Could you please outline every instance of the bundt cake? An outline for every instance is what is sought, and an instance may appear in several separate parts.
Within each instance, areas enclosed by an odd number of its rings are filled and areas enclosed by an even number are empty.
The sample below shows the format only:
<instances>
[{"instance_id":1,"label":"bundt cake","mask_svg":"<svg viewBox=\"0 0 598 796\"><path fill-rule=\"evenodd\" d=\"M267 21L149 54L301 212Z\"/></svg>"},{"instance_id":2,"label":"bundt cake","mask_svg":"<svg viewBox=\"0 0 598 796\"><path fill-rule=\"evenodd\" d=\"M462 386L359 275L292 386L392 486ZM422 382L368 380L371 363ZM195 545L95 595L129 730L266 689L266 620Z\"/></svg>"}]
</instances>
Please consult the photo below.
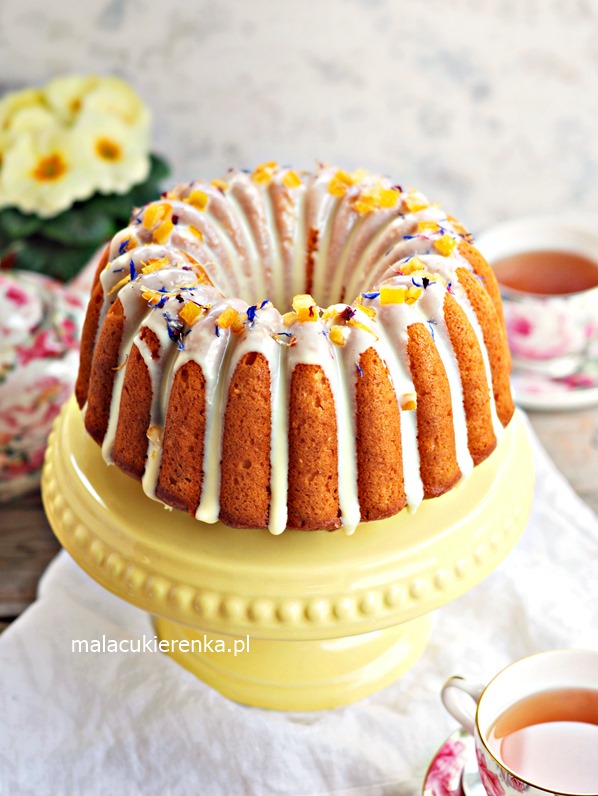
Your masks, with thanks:
<instances>
[{"instance_id":1,"label":"bundt cake","mask_svg":"<svg viewBox=\"0 0 598 796\"><path fill-rule=\"evenodd\" d=\"M134 213L129 227L114 236L98 268L85 322L76 394L88 432L101 447L104 459L142 482L145 494L204 521L281 532L286 529L353 529L362 521L384 518L446 492L490 454L514 411L509 384L510 362L498 289L492 270L473 246L466 228L422 195L360 170L352 173L323 166L311 174L265 162L252 172L230 170L225 179L180 185Z\"/></svg>"}]
</instances>

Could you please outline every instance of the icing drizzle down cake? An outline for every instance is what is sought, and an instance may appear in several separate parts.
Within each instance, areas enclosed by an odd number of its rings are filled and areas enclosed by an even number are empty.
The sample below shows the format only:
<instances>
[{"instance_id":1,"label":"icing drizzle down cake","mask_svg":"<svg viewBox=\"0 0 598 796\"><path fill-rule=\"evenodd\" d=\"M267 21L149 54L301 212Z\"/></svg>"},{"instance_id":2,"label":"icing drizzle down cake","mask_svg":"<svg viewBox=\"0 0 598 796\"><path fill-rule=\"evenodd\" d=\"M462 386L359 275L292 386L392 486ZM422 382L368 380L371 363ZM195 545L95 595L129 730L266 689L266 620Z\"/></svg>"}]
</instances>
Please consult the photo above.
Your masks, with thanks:
<instances>
[{"instance_id":1,"label":"icing drizzle down cake","mask_svg":"<svg viewBox=\"0 0 598 796\"><path fill-rule=\"evenodd\" d=\"M415 190L406 191L382 177L325 167L304 174L266 162L252 172L230 170L225 179L180 185L134 213L129 227L114 236L98 268L85 323L76 395L89 433L101 446L104 459L140 481L147 495L204 521L281 532L287 529L354 529L359 522L383 518L447 492L493 451L514 410L509 383L510 365L499 293L492 271L471 243L467 229Z\"/></svg>"}]
</instances>

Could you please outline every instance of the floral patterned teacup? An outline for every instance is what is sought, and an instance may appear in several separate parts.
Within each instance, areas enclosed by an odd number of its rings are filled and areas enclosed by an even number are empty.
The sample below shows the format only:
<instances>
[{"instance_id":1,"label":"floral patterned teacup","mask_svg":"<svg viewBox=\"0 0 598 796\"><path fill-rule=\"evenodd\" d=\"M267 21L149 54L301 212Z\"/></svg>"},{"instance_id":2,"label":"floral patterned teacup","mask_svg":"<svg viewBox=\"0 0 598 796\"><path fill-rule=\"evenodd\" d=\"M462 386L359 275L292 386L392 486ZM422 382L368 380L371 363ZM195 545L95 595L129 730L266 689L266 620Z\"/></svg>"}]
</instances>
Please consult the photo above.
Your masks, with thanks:
<instances>
[{"instance_id":1,"label":"floral patterned teacup","mask_svg":"<svg viewBox=\"0 0 598 796\"><path fill-rule=\"evenodd\" d=\"M79 343L86 301L78 291L39 274L19 271L0 272L0 396L0 502L16 497L38 486L47 437L59 409L72 392L78 368Z\"/></svg>"},{"instance_id":2,"label":"floral patterned teacup","mask_svg":"<svg viewBox=\"0 0 598 796\"><path fill-rule=\"evenodd\" d=\"M500 285L509 344L515 368L554 378L565 378L580 370L598 352L598 287L558 294L541 294L523 291ZM588 228L553 217L540 217L505 222L490 229L477 238L476 244L491 265L505 258L527 253L548 251L581 256L595 263L598 274L598 223L595 232Z\"/></svg>"},{"instance_id":3,"label":"floral patterned teacup","mask_svg":"<svg viewBox=\"0 0 598 796\"><path fill-rule=\"evenodd\" d=\"M540 784L528 781L518 772L511 770L490 742L489 737L496 720L512 705L532 695L564 688L598 690L598 651L570 649L544 652L519 660L499 672L487 686L473 682L459 676L452 677L444 684L441 695L443 703L451 715L474 737L477 761L481 782L489 796L517 796L522 793L532 796L568 796L580 794L580 790L564 789L556 783L554 789L545 780ZM544 772L536 778L544 780L551 775ZM598 788L584 793L597 793ZM471 697L471 704L464 695Z\"/></svg>"}]
</instances>

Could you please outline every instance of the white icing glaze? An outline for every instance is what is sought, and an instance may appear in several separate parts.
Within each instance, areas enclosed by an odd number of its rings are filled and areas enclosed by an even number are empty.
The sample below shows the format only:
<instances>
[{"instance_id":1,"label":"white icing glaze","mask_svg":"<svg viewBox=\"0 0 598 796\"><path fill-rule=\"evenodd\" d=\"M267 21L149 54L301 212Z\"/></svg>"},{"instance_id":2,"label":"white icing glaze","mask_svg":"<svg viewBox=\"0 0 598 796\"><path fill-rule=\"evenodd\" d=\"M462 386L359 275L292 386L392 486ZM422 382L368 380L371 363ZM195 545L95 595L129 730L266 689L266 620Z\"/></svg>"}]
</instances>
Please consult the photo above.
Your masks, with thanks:
<instances>
[{"instance_id":1,"label":"white icing glaze","mask_svg":"<svg viewBox=\"0 0 598 796\"><path fill-rule=\"evenodd\" d=\"M325 324L319 320L314 322L301 323L297 322L288 329L296 337L297 343L289 349L288 360L289 374L297 364L309 364L321 367L329 383L336 410L336 415L338 446L338 495L342 524L348 533L353 533L360 519L359 504L357 494L357 478L355 460L355 437L353 417L349 404L348 387L349 380L346 379L335 350L336 346L330 342Z\"/></svg>"},{"instance_id":2,"label":"white icing glaze","mask_svg":"<svg viewBox=\"0 0 598 796\"><path fill-rule=\"evenodd\" d=\"M360 356L371 346L386 364L400 411L404 487L409 510L414 512L423 498L416 411L401 408L402 397L415 392L406 351L409 325L422 322L430 330L449 381L454 424L457 462L464 477L472 470L459 366L444 319L443 308L447 282L472 327L480 345L489 387L492 422L497 438L502 431L494 403L490 365L479 322L455 274L458 267L472 268L455 247L448 257L436 253L433 243L443 234L460 241L459 232L439 207L430 205L411 213L404 208L405 194L397 194L396 206L358 213L353 204L366 191L391 188L390 182L372 176L348 186L344 196L333 195L328 188L337 171L323 167L313 175L302 175L299 185L288 170L272 168L268 178L257 180L245 172L229 171L226 189L200 181L181 186L157 202L171 208L174 225L164 243L154 243L154 227L143 224L145 207L135 213L130 226L113 237L107 266L100 277L104 295L100 325L117 296L123 304L125 323L119 354L121 364L136 345L149 371L153 390L149 425L163 430L174 376L182 365L192 360L200 366L206 382L206 419L202 488L196 518L215 523L220 513L220 466L225 407L230 381L241 358L252 351L263 355L270 368L272 411L269 531L278 535L286 528L288 481L288 385L295 365L312 364L323 368L335 402L338 444L338 492L342 526L350 534L360 521L355 450L355 387ZM278 307L287 310L293 294L305 292L307 285L307 240L314 229L319 239L313 255L313 294L327 301L343 296L350 302L361 289L377 294L380 286L421 284L420 272L407 276L399 271L416 254L433 280L413 304L382 304L378 295L360 300L377 313L372 318L354 303L355 318L363 327L341 322L343 345L334 345L328 334L347 304L339 304L327 319L284 325ZM209 306L176 345L169 337L165 313L176 319L184 300ZM115 373L108 426L101 450L110 463L126 368ZM161 436L151 434L142 487L154 499L161 461ZM240 333L224 327L215 335L218 317L231 305L245 323ZM160 342L160 356L154 359L140 335L143 325L152 330ZM163 306L151 308L141 294L145 288L167 292ZM192 287L196 262L217 287L203 284ZM163 268L143 274L143 265L165 257ZM440 229L419 231L421 221L436 222ZM197 192L205 196L205 207L189 203ZM127 276L132 262L134 280L117 287ZM252 319L247 317L250 302L258 302Z\"/></svg>"},{"instance_id":3,"label":"white icing glaze","mask_svg":"<svg viewBox=\"0 0 598 796\"><path fill-rule=\"evenodd\" d=\"M393 385L399 402L400 416L404 487L408 507L412 512L416 511L424 496L424 489L420 471L420 459L417 438L417 411L403 409L400 404L401 396L414 393L415 389L411 376L407 353L408 327L411 323L418 322L421 318L407 305L380 305L378 298L371 303L377 306L379 323L376 330L385 344L385 357Z\"/></svg>"},{"instance_id":4,"label":"white icing glaze","mask_svg":"<svg viewBox=\"0 0 598 796\"><path fill-rule=\"evenodd\" d=\"M455 437L456 457L462 477L466 477L472 470L474 465L468 446L468 435L465 411L463 400L463 390L458 362L451 341L444 317L444 300L446 293L445 289L439 282L430 284L423 294L417 305L423 312L434 340L445 369L449 384L451 399Z\"/></svg>"},{"instance_id":5,"label":"white icing glaze","mask_svg":"<svg viewBox=\"0 0 598 796\"><path fill-rule=\"evenodd\" d=\"M277 356L271 363L272 416L271 461L271 497L268 527L271 533L278 535L286 529L287 521L288 465L288 381L287 346L277 345Z\"/></svg>"}]
</instances>

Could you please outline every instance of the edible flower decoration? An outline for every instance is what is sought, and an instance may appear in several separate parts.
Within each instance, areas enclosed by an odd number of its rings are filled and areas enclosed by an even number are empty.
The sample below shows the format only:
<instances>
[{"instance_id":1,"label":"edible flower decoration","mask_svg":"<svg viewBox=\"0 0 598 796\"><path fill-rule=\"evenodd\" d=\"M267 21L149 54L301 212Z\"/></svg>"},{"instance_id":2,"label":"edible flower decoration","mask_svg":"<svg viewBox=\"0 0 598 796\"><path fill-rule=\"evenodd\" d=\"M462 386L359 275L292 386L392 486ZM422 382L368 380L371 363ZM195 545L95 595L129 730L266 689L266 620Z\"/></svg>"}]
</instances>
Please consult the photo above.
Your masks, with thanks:
<instances>
[{"instance_id":1,"label":"edible flower decoration","mask_svg":"<svg viewBox=\"0 0 598 796\"><path fill-rule=\"evenodd\" d=\"M133 207L143 205L160 191L160 182L169 172L166 162L150 153L150 116L148 108L132 87L118 77L87 76L58 76L43 87L9 93L0 100L0 266L42 271L63 280L70 278L83 266L99 246L127 223Z\"/></svg>"},{"instance_id":2,"label":"edible flower decoration","mask_svg":"<svg viewBox=\"0 0 598 796\"><path fill-rule=\"evenodd\" d=\"M362 330L372 335L376 340L378 339L375 333L365 321L376 316L376 311L370 307L364 307L358 304L356 307L349 305L332 305L323 312L322 319L330 324L329 337L331 342L338 346L344 346L349 338L350 327Z\"/></svg>"}]
</instances>

